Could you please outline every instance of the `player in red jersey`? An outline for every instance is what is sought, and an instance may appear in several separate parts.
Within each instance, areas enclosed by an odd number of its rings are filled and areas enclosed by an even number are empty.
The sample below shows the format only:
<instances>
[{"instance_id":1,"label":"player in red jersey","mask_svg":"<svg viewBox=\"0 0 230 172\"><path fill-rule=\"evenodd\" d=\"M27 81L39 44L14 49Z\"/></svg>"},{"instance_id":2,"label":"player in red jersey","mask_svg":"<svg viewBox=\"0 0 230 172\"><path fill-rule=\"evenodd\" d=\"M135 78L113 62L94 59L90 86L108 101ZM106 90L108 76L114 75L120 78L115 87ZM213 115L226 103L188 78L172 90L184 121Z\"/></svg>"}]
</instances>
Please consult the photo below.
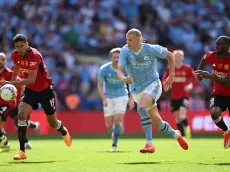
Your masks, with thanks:
<instances>
[{"instance_id":1,"label":"player in red jersey","mask_svg":"<svg viewBox=\"0 0 230 172\"><path fill-rule=\"evenodd\" d=\"M175 116L178 130L180 131L183 137L190 138L191 136L190 128L188 124L187 115L187 111L189 100L190 94L189 94L193 87L196 83L196 75L193 69L189 65L185 65L183 62L184 58L184 52L181 50L174 50L173 53L175 57L175 75L173 84L172 84L170 100L171 98L171 109ZM162 79L163 83L167 78L169 74L169 69L167 69L164 74Z\"/></svg>"},{"instance_id":2,"label":"player in red jersey","mask_svg":"<svg viewBox=\"0 0 230 172\"><path fill-rule=\"evenodd\" d=\"M226 110L228 107L228 111L230 111L230 48L230 37L226 36L221 36L217 38L216 43L216 48L214 52L209 52L205 55L201 61L200 65L199 70L195 71L196 74L200 82L203 79L208 79L213 80L214 84L213 93L212 91L210 102L210 113L213 121L216 125L218 127L223 130L224 134L224 147L225 149L229 147L230 145L230 132L229 126L227 126L222 117L222 112ZM212 72L210 73L207 71L203 70L206 65L211 65L212 67Z\"/></svg>"},{"instance_id":3,"label":"player in red jersey","mask_svg":"<svg viewBox=\"0 0 230 172\"><path fill-rule=\"evenodd\" d=\"M5 124L7 117L10 116L15 122L19 121L17 119L17 115L18 109L17 105L24 90L24 89L23 85L22 87L17 87L18 93L17 99L13 102L8 103L0 99L0 143L2 151L9 151L10 146L7 139L6 134L3 128ZM4 53L0 53L0 81L11 80L11 79L13 72L13 71L5 66L7 61L6 56ZM39 132L39 128L40 124L39 122L35 122L28 120L28 128L33 128L37 131L35 132ZM32 147L32 146L28 139L26 137L25 145L26 149L31 149Z\"/></svg>"},{"instance_id":4,"label":"player in red jersey","mask_svg":"<svg viewBox=\"0 0 230 172\"><path fill-rule=\"evenodd\" d=\"M25 89L24 94L19 105L18 120L18 136L20 145L20 149L13 158L15 160L21 160L27 158L25 151L25 136L26 138L27 125L26 121L27 117L31 112L34 105L40 103L45 112L48 122L51 127L55 129L62 134L65 144L69 147L72 143L71 137L68 132L68 131L63 125L61 121L57 119L56 114L56 104L54 92L52 87L53 83L51 78L48 77L48 73L45 66L44 61L40 53L36 49L29 46L27 41L27 37L21 34L17 34L13 39L15 50L12 54L12 59L14 62L14 72L12 77L12 81L6 81L1 83L5 84L8 83L13 85L18 86L26 85ZM20 81L16 81L16 77L19 75L20 69L25 75L25 79L21 79Z\"/></svg>"}]
</instances>

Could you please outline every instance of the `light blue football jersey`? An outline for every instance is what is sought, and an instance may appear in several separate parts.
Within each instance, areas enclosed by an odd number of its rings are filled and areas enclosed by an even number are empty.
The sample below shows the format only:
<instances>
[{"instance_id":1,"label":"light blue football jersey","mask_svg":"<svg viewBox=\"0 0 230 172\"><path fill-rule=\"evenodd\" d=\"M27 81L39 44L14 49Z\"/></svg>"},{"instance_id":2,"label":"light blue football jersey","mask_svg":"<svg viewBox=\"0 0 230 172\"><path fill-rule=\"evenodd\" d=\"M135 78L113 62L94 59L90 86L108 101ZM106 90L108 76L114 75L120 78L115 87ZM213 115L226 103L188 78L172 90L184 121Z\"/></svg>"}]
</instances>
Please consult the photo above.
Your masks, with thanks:
<instances>
[{"instance_id":1,"label":"light blue football jersey","mask_svg":"<svg viewBox=\"0 0 230 172\"><path fill-rule=\"evenodd\" d=\"M153 82L159 79L159 75L157 67L157 58L161 58L164 59L167 57L168 53L168 49L159 45L154 45L146 43L142 43L142 48L138 51L140 52L134 52L133 50L129 49L127 44L123 46L121 50L119 59L118 66L127 68L128 73L132 74L133 82L131 86L131 92L136 94L142 91L146 88Z\"/></svg>"},{"instance_id":2,"label":"light blue football jersey","mask_svg":"<svg viewBox=\"0 0 230 172\"><path fill-rule=\"evenodd\" d=\"M117 70L112 67L112 63L110 62L108 62L100 67L98 74L98 80L102 82L103 82L104 90L104 94L106 98L115 98L127 95L128 93L127 87L126 84L119 79L118 80L117 74Z\"/></svg>"}]
</instances>

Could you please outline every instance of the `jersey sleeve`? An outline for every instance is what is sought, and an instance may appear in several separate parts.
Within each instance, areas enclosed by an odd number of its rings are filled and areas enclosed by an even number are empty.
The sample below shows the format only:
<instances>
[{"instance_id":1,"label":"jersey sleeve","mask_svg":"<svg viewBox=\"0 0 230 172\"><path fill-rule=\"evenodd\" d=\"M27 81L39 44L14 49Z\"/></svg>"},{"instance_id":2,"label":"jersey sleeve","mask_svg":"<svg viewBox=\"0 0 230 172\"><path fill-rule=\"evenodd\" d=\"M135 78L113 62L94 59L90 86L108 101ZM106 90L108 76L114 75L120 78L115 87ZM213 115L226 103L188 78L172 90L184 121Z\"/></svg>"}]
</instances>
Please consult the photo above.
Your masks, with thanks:
<instances>
[{"instance_id":1,"label":"jersey sleeve","mask_svg":"<svg viewBox=\"0 0 230 172\"><path fill-rule=\"evenodd\" d=\"M125 48L122 48L120 54L118 64L118 66L122 67L126 67L127 63L127 56L125 50Z\"/></svg>"},{"instance_id":2,"label":"jersey sleeve","mask_svg":"<svg viewBox=\"0 0 230 172\"><path fill-rule=\"evenodd\" d=\"M203 58L206 65L207 64L211 64L212 66L213 61L211 57L211 55L212 54L208 53L206 54L205 54Z\"/></svg>"},{"instance_id":3,"label":"jersey sleeve","mask_svg":"<svg viewBox=\"0 0 230 172\"><path fill-rule=\"evenodd\" d=\"M40 62L41 64L42 59L40 55L38 54L34 54L33 59L32 57L29 63L28 69L31 70L37 70L39 66Z\"/></svg>"},{"instance_id":4,"label":"jersey sleeve","mask_svg":"<svg viewBox=\"0 0 230 172\"><path fill-rule=\"evenodd\" d=\"M12 53L11 58L14 63L16 63L16 57L14 53Z\"/></svg>"},{"instance_id":5,"label":"jersey sleeve","mask_svg":"<svg viewBox=\"0 0 230 172\"><path fill-rule=\"evenodd\" d=\"M189 73L188 71L189 78L190 78L193 85L193 86L197 84L197 79L194 69L191 67L189 67L188 69Z\"/></svg>"},{"instance_id":6,"label":"jersey sleeve","mask_svg":"<svg viewBox=\"0 0 230 172\"><path fill-rule=\"evenodd\" d=\"M98 74L98 79L97 77L98 81L104 82L105 81L105 77L103 73L103 68L100 68Z\"/></svg>"},{"instance_id":7,"label":"jersey sleeve","mask_svg":"<svg viewBox=\"0 0 230 172\"><path fill-rule=\"evenodd\" d=\"M151 45L151 50L153 51L150 51L154 54L153 55L159 58L166 59L166 58L168 54L168 52L167 48L163 47L159 45Z\"/></svg>"}]
</instances>

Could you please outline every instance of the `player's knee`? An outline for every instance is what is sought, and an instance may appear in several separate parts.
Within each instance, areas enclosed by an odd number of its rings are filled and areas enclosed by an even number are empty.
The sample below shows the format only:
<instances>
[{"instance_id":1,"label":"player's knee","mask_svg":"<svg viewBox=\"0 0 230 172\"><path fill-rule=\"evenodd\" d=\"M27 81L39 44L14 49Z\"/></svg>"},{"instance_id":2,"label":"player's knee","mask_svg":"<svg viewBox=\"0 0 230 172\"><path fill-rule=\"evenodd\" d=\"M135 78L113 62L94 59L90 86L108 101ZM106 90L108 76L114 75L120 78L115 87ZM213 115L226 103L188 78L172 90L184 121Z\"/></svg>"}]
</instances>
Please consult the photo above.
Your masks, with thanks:
<instances>
[{"instance_id":1,"label":"player's knee","mask_svg":"<svg viewBox=\"0 0 230 172\"><path fill-rule=\"evenodd\" d=\"M117 128L118 127L121 125L122 119L115 119L114 124Z\"/></svg>"},{"instance_id":2,"label":"player's knee","mask_svg":"<svg viewBox=\"0 0 230 172\"><path fill-rule=\"evenodd\" d=\"M19 111L18 114L18 120L26 120L27 118L27 114L23 109Z\"/></svg>"},{"instance_id":3,"label":"player's knee","mask_svg":"<svg viewBox=\"0 0 230 172\"><path fill-rule=\"evenodd\" d=\"M218 107L214 107L210 109L210 113L213 120L217 120L221 115L222 112L220 108Z\"/></svg>"},{"instance_id":4,"label":"player's knee","mask_svg":"<svg viewBox=\"0 0 230 172\"><path fill-rule=\"evenodd\" d=\"M112 129L113 123L112 122L108 122L107 121L106 126L108 129Z\"/></svg>"}]
</instances>

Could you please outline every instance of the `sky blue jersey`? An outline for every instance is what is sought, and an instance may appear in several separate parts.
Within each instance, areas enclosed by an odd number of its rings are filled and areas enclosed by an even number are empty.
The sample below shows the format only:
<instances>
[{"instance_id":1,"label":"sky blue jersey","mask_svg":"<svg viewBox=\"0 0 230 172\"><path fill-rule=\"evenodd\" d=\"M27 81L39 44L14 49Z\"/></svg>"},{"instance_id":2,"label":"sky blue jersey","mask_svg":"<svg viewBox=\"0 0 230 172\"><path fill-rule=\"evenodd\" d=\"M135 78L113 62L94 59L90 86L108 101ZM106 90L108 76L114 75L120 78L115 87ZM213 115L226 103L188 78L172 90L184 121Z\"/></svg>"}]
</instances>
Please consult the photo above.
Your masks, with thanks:
<instances>
[{"instance_id":1,"label":"sky blue jersey","mask_svg":"<svg viewBox=\"0 0 230 172\"><path fill-rule=\"evenodd\" d=\"M157 67L157 58L161 58L164 59L167 57L168 53L168 49L159 45L154 45L146 43L142 43L142 45L141 49L137 52L135 52L129 48L127 44L123 46L121 50L119 59L118 66L126 68L129 74L132 74L133 82L131 86L131 92L136 94L142 91L146 88L153 82L159 79L159 75Z\"/></svg>"},{"instance_id":2,"label":"sky blue jersey","mask_svg":"<svg viewBox=\"0 0 230 172\"><path fill-rule=\"evenodd\" d=\"M99 81L103 82L104 86L104 94L106 98L115 98L127 95L128 94L127 87L125 83L118 79L117 74L117 70L112 67L112 63L110 62L109 62L100 67L98 74L98 81Z\"/></svg>"}]
</instances>

